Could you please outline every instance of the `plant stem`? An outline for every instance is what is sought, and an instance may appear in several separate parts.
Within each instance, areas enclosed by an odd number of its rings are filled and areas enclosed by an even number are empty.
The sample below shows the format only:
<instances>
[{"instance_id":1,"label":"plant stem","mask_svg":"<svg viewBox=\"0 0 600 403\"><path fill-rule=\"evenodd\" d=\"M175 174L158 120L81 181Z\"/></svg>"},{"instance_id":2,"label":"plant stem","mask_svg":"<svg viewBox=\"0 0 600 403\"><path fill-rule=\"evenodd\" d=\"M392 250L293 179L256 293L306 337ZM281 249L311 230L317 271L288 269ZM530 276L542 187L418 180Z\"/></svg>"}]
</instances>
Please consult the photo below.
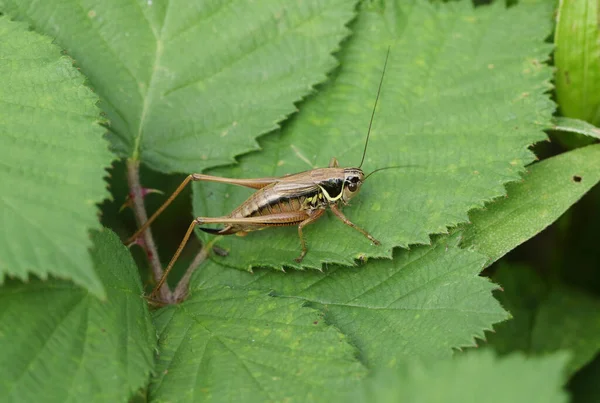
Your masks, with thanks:
<instances>
[{"instance_id":1,"label":"plant stem","mask_svg":"<svg viewBox=\"0 0 600 403\"><path fill-rule=\"evenodd\" d=\"M139 177L139 161L130 159L127 162L127 173L128 181L134 212L138 226L143 225L148 219L144 204L144 199L142 193L142 189ZM143 234L147 254L155 282L158 282L162 276L163 270L152 233L149 227ZM173 295L166 283L159 289L160 299L165 302L171 302Z\"/></svg>"},{"instance_id":2,"label":"plant stem","mask_svg":"<svg viewBox=\"0 0 600 403\"><path fill-rule=\"evenodd\" d=\"M222 237L215 237L214 239L207 243L203 245L201 249L188 267L185 273L180 280L174 292L174 296L173 298L176 303L182 300L187 296L189 289L189 283L192 275L199 265L205 261L213 247L214 243Z\"/></svg>"}]
</instances>

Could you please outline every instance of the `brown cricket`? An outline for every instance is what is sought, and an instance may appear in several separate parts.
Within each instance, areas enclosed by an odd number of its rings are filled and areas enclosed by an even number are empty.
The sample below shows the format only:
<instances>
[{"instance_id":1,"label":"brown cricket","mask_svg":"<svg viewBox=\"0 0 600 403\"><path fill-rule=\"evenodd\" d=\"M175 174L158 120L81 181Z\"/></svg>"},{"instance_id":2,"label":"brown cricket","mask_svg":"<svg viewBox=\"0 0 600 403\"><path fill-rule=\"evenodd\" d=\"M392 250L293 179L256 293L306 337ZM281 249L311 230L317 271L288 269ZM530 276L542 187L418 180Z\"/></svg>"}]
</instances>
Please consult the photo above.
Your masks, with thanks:
<instances>
[{"instance_id":1,"label":"brown cricket","mask_svg":"<svg viewBox=\"0 0 600 403\"><path fill-rule=\"evenodd\" d=\"M380 242L363 229L351 222L341 211L339 206L348 204L351 199L357 195L366 178L361 168L365 158L372 124L384 77L389 55L388 49L369 125L361 162L357 168L340 168L336 159L332 158L328 168L319 168L280 177L268 177L249 179L232 179L196 173L189 175L163 204L126 242L131 243L139 237L187 185L191 181L206 181L238 185L258 190L227 216L215 217L198 217L193 220L180 244L151 295L154 295L162 286L196 226L206 224L224 224L223 228L217 229L199 227L210 234L227 235L234 234L243 236L252 231L279 226L297 226L301 247L301 254L294 260L301 262L309 250L303 236L303 228L319 219L328 208L345 224L360 232L377 246ZM389 167L376 170L367 175L385 169L397 167Z\"/></svg>"}]
</instances>

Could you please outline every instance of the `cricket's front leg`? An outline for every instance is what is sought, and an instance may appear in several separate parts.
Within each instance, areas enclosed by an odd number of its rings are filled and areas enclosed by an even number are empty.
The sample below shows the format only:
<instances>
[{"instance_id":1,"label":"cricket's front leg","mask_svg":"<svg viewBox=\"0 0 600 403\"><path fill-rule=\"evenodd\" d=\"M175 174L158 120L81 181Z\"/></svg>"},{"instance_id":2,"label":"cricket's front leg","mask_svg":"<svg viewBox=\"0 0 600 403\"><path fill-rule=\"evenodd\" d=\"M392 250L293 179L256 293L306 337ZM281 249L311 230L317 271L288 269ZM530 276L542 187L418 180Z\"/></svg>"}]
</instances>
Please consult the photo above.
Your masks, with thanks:
<instances>
[{"instance_id":1,"label":"cricket's front leg","mask_svg":"<svg viewBox=\"0 0 600 403\"><path fill-rule=\"evenodd\" d=\"M360 232L372 242L376 245L380 245L382 243L376 239L363 229L359 227L353 223L341 212L337 206L338 205L331 205L331 209L334 214L344 223L349 226Z\"/></svg>"}]
</instances>

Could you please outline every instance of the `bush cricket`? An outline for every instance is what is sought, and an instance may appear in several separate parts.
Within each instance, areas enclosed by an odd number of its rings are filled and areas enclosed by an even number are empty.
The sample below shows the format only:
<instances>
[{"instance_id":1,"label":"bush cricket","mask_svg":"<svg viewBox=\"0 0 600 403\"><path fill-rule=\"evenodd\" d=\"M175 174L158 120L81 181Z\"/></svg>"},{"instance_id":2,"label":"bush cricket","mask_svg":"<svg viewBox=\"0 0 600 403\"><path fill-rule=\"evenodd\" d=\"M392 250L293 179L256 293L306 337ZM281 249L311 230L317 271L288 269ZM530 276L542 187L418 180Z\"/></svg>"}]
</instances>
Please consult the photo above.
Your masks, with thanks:
<instances>
[{"instance_id":1,"label":"bush cricket","mask_svg":"<svg viewBox=\"0 0 600 403\"><path fill-rule=\"evenodd\" d=\"M374 244L379 245L379 241L345 217L339 208L340 204L345 205L357 195L364 181L372 174L380 170L399 167L389 167L377 169L366 176L361 168L365 158L372 124L381 90L390 51L388 48L369 124L361 161L357 168L340 168L336 159L332 158L328 168L319 168L280 177L267 177L251 179L236 179L219 177L196 173L189 175L155 213L128 239L127 244L131 243L141 235L187 185L191 181L206 181L237 185L257 190L248 199L226 216L216 217L197 217L191 223L176 251L151 295L155 295L165 281L196 226L206 224L224 224L223 228L217 229L199 227L204 231L211 234L244 236L253 231L276 226L297 226L301 247L301 254L295 259L299 264L308 252L302 229L320 218L328 208L345 224L360 232Z\"/></svg>"}]
</instances>

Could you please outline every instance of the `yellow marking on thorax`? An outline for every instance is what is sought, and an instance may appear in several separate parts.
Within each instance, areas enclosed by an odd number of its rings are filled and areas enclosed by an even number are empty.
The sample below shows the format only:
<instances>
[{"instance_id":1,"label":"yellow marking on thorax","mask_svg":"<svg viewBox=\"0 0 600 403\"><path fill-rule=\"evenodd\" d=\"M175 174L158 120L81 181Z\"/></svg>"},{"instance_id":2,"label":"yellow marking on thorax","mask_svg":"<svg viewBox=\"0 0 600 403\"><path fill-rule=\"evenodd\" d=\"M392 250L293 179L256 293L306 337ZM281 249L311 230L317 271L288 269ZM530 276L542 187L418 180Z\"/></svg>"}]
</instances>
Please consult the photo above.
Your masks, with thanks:
<instances>
[{"instance_id":1,"label":"yellow marking on thorax","mask_svg":"<svg viewBox=\"0 0 600 403\"><path fill-rule=\"evenodd\" d=\"M319 185L318 185L321 190L325 196L329 203L330 202L334 202L338 201L341 197L343 193L343 187L339 195L334 198L332 198L329 194L324 188Z\"/></svg>"}]
</instances>

